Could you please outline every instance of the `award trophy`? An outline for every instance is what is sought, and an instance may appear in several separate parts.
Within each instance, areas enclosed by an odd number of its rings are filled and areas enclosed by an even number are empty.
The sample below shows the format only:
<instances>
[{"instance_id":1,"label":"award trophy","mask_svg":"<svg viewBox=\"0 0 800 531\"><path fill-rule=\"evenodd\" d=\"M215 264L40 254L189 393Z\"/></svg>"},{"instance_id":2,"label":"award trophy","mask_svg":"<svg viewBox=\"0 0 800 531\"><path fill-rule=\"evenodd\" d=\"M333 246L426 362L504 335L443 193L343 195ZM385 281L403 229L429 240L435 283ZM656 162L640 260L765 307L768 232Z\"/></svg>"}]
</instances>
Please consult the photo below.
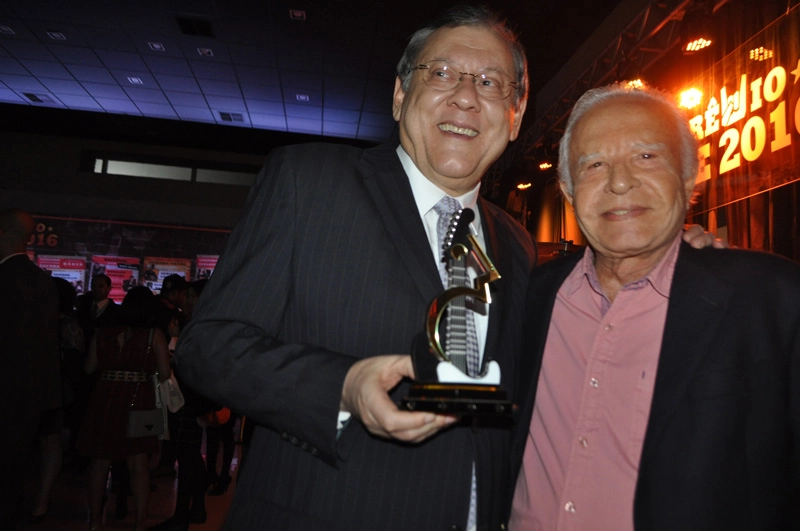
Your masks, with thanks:
<instances>
[{"instance_id":1,"label":"award trophy","mask_svg":"<svg viewBox=\"0 0 800 531\"><path fill-rule=\"evenodd\" d=\"M402 401L402 406L411 411L429 411L438 413L501 417L511 416L512 405L500 383L500 368L497 362L487 358L478 374L468 375L467 367L468 333L466 319L469 305L483 305L486 310L491 302L489 283L501 277L469 229L469 225L475 217L471 209L463 209L453 214L443 247L443 257L448 273L448 288L431 302L424 324L424 330L414 338L411 352L416 378L408 395ZM468 264L477 274L472 282L468 275Z\"/></svg>"}]
</instances>

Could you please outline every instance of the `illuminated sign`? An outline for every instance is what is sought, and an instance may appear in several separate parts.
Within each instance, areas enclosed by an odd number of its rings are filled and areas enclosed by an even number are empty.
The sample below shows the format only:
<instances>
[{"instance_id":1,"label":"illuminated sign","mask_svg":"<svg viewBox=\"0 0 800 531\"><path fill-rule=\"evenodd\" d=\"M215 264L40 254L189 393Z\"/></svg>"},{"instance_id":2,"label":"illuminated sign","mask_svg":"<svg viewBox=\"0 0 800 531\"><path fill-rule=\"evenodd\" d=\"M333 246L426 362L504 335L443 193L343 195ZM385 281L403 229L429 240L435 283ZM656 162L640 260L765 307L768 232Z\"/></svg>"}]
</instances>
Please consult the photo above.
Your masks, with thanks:
<instances>
[{"instance_id":1,"label":"illuminated sign","mask_svg":"<svg viewBox=\"0 0 800 531\"><path fill-rule=\"evenodd\" d=\"M680 106L686 109L691 128L699 141L701 165L697 181L700 193L699 203L694 207L695 214L713 209L795 181L800 180L800 45L800 10L794 8L712 67L680 93ZM765 53L752 54L754 49Z\"/></svg>"},{"instance_id":2,"label":"illuminated sign","mask_svg":"<svg viewBox=\"0 0 800 531\"><path fill-rule=\"evenodd\" d=\"M718 160L718 174L722 175L741 166L742 160L755 161L764 154L769 136L769 152L774 153L791 145L793 136L787 131L787 102L783 99L787 83L787 73L784 67L776 66L767 75L748 81L748 74L742 74L736 91L729 95L727 87L723 86L719 92L719 99L711 97L704 113L690 119L690 125L697 138L702 141L721 131L717 147L724 150L722 155ZM710 149L711 143L701 141L700 152L704 162L703 172L697 181L711 179ZM764 117L755 113L765 107L765 103L776 103L768 113L769 127ZM800 60L792 73L795 84L800 76ZM795 115L794 121L796 129L800 122ZM792 101L796 113L799 107Z\"/></svg>"}]
</instances>

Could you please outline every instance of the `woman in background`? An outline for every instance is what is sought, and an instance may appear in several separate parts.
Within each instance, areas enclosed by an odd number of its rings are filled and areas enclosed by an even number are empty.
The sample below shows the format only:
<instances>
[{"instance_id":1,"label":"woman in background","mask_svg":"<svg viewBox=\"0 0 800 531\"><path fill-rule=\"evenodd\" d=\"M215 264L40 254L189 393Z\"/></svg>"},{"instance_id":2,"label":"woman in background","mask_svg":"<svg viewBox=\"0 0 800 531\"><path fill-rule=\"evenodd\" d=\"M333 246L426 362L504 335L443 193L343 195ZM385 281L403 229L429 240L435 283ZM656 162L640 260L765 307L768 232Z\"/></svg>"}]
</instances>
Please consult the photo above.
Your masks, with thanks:
<instances>
[{"instance_id":1,"label":"woman in background","mask_svg":"<svg viewBox=\"0 0 800 531\"><path fill-rule=\"evenodd\" d=\"M154 324L156 298L148 288L139 285L128 291L111 327L98 329L91 341L84 368L87 374L100 371L77 443L79 452L91 458L87 474L87 491L89 507L89 524L92 531L103 531L103 505L109 467L114 460L126 460L130 474L134 506L134 530L145 530L149 484L148 454L158 453L158 440L156 436L133 438L126 437L129 411L155 408L155 391L150 376L157 371L160 382L166 380L171 374L166 338Z\"/></svg>"}]
</instances>

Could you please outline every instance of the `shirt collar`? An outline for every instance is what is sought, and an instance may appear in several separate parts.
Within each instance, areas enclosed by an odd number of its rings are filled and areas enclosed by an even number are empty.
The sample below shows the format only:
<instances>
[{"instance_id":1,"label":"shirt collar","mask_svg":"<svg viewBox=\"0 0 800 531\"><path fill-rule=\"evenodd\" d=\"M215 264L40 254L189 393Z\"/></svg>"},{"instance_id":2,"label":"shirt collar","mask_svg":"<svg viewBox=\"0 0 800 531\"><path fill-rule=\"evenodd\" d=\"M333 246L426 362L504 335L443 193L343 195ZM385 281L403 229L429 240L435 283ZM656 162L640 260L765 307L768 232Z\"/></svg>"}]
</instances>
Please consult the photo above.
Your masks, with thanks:
<instances>
[{"instance_id":1,"label":"shirt collar","mask_svg":"<svg viewBox=\"0 0 800 531\"><path fill-rule=\"evenodd\" d=\"M398 145L396 152L406 173L421 217L425 216L446 193L438 187L420 172L414 162L401 145ZM465 194L456 197L460 202L463 208L471 208L476 214L476 220L479 214L476 207L480 189L480 181L474 188Z\"/></svg>"},{"instance_id":2,"label":"shirt collar","mask_svg":"<svg viewBox=\"0 0 800 531\"><path fill-rule=\"evenodd\" d=\"M643 278L625 285L622 289L635 289L648 282L655 290L665 298L669 298L671 284L682 238L682 234L678 234L670 245L668 250L656 266ZM573 293L579 288L583 278L587 279L590 285L597 293L604 295L599 283L594 262L595 254L588 245L583 257L577 266L579 274L568 277L568 285L565 281L565 287L569 293Z\"/></svg>"},{"instance_id":3,"label":"shirt collar","mask_svg":"<svg viewBox=\"0 0 800 531\"><path fill-rule=\"evenodd\" d=\"M27 253L14 253L5 257L0 260L0 264L5 263L5 262L13 257L17 256L21 256L23 255L27 257L28 257Z\"/></svg>"}]
</instances>

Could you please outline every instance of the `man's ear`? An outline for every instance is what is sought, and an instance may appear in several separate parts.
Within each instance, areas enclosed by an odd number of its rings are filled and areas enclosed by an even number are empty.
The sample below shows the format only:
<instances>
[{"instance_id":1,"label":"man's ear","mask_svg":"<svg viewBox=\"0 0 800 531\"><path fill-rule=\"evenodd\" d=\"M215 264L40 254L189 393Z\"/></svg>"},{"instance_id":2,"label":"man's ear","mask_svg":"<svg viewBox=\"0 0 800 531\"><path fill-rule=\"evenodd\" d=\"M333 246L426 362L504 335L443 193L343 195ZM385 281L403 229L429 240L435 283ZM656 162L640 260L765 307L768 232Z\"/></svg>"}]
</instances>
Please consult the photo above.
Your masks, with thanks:
<instances>
[{"instance_id":1,"label":"man's ear","mask_svg":"<svg viewBox=\"0 0 800 531\"><path fill-rule=\"evenodd\" d=\"M514 115L511 130L509 138L509 141L515 141L518 137L520 129L523 116L526 109L527 103L527 98L523 98L519 103L518 107L514 111L513 109Z\"/></svg>"},{"instance_id":2,"label":"man's ear","mask_svg":"<svg viewBox=\"0 0 800 531\"><path fill-rule=\"evenodd\" d=\"M562 194L567 200L571 205L573 202L573 194L568 191L568 187L566 183L562 181L559 181L558 184Z\"/></svg>"},{"instance_id":3,"label":"man's ear","mask_svg":"<svg viewBox=\"0 0 800 531\"><path fill-rule=\"evenodd\" d=\"M402 87L402 81L398 76L396 79L393 100L392 114L396 122L400 120L402 105L404 100L405 94Z\"/></svg>"}]
</instances>

